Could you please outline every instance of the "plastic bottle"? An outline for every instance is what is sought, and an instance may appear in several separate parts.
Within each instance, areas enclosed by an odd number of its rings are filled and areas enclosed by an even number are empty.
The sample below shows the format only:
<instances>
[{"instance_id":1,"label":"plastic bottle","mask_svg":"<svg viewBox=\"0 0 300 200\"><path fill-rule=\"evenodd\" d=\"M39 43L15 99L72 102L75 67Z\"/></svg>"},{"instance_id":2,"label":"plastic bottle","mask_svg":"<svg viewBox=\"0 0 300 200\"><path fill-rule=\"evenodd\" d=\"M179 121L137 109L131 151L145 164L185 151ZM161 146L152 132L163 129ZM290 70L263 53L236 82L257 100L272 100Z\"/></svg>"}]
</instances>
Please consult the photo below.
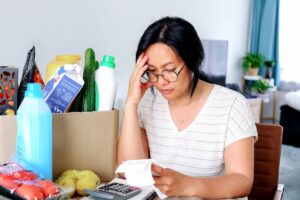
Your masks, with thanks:
<instances>
[{"instance_id":1,"label":"plastic bottle","mask_svg":"<svg viewBox=\"0 0 300 200\"><path fill-rule=\"evenodd\" d=\"M96 98L95 100L96 104L96 111L105 111L112 110L114 103L117 87L115 72L115 66L114 57L112 56L104 55L101 62L100 63L99 69L96 70L95 78L96 84Z\"/></svg>"},{"instance_id":2,"label":"plastic bottle","mask_svg":"<svg viewBox=\"0 0 300 200\"><path fill-rule=\"evenodd\" d=\"M25 97L17 111L17 135L16 156L17 162L24 166L28 170L30 170L36 173L41 177L46 178L52 181L52 114L47 104L44 99L42 94L41 85L37 83L28 83L26 92L25 93Z\"/></svg>"},{"instance_id":3,"label":"plastic bottle","mask_svg":"<svg viewBox=\"0 0 300 200\"><path fill-rule=\"evenodd\" d=\"M49 62L48 66L47 64L46 75L46 82L45 80L46 84L48 81L54 74L58 68L65 65L66 64L79 64L77 65L81 66L81 59L80 55L75 54L73 55L57 55L55 60Z\"/></svg>"}]
</instances>

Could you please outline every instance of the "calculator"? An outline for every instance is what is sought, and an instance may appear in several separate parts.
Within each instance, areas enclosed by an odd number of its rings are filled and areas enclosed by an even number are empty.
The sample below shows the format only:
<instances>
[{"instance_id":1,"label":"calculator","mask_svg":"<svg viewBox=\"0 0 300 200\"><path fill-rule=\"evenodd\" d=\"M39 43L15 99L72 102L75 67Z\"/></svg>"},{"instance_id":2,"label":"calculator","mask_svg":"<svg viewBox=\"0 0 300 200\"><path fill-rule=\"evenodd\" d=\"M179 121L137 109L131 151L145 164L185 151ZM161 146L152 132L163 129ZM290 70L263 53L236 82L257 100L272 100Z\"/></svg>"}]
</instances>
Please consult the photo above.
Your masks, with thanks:
<instances>
[{"instance_id":1,"label":"calculator","mask_svg":"<svg viewBox=\"0 0 300 200\"><path fill-rule=\"evenodd\" d=\"M85 192L91 196L96 197L99 199L103 199L118 200L124 200L132 197L140 193L141 192L141 188L120 183L113 182L115 183L110 183L106 185L100 187L100 188L92 190L85 189L84 192Z\"/></svg>"}]
</instances>

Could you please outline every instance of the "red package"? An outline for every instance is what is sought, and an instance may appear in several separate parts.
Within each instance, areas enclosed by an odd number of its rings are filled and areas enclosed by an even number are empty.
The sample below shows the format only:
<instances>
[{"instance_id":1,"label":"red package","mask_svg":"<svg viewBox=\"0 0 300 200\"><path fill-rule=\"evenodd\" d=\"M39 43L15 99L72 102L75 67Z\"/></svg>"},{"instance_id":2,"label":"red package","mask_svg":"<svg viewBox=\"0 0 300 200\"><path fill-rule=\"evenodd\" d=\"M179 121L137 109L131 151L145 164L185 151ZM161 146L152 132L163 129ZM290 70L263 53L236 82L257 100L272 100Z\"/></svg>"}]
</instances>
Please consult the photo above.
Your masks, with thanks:
<instances>
[{"instance_id":1,"label":"red package","mask_svg":"<svg viewBox=\"0 0 300 200\"><path fill-rule=\"evenodd\" d=\"M41 200L45 198L45 197L42 191L38 186L26 184L22 184L16 191L16 193L27 200Z\"/></svg>"},{"instance_id":2,"label":"red package","mask_svg":"<svg viewBox=\"0 0 300 200\"><path fill-rule=\"evenodd\" d=\"M57 186L52 182L47 180L41 180L37 182L36 185L40 187L43 192L44 196L47 197L51 197L59 192L59 190Z\"/></svg>"},{"instance_id":3,"label":"red package","mask_svg":"<svg viewBox=\"0 0 300 200\"><path fill-rule=\"evenodd\" d=\"M34 173L27 171L23 170L23 171L14 172L12 175L12 177L16 180L20 181L24 181L37 180L39 177Z\"/></svg>"},{"instance_id":4,"label":"red package","mask_svg":"<svg viewBox=\"0 0 300 200\"><path fill-rule=\"evenodd\" d=\"M48 198L57 197L61 195L60 193L61 191L58 186L57 186L52 182L48 180L41 180L38 175L25 169L17 163L11 162L13 163L8 163L0 166L0 192L6 196L13 199L17 198L18 199L23 198L27 200L40 200Z\"/></svg>"},{"instance_id":5,"label":"red package","mask_svg":"<svg viewBox=\"0 0 300 200\"><path fill-rule=\"evenodd\" d=\"M19 188L20 184L11 179L0 179L0 186L1 186L11 191L12 192Z\"/></svg>"}]
</instances>

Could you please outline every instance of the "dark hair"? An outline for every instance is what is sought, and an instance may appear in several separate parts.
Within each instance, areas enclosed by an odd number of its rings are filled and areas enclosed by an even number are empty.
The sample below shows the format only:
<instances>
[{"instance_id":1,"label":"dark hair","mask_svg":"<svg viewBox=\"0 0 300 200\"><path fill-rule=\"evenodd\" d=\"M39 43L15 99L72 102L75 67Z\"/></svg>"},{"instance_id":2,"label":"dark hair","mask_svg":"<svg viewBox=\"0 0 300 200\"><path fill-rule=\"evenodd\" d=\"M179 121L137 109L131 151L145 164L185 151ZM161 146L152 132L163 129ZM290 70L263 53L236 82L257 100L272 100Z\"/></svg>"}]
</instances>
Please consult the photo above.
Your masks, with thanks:
<instances>
[{"instance_id":1,"label":"dark hair","mask_svg":"<svg viewBox=\"0 0 300 200\"><path fill-rule=\"evenodd\" d=\"M199 79L206 81L208 81L206 75L202 72L200 68L204 58L204 51L203 46L199 37L196 31L192 25L188 22L181 18L175 17L165 17L151 24L145 31L140 39L136 53L136 60L142 52L143 52L150 46L155 43L162 43L167 45L175 51L181 58L190 71L193 72L193 78L191 84L191 88L190 93L192 97L197 84Z\"/></svg>"}]
</instances>

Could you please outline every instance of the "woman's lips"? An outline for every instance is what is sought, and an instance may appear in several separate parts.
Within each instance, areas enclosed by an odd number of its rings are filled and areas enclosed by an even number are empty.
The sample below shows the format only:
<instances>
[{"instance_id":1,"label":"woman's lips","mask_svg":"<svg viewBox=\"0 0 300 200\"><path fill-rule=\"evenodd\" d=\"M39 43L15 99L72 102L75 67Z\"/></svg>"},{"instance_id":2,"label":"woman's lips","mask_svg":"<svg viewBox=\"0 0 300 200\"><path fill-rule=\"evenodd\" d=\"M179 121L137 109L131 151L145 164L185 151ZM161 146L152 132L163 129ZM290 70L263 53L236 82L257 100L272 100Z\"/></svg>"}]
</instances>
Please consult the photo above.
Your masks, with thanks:
<instances>
[{"instance_id":1,"label":"woman's lips","mask_svg":"<svg viewBox=\"0 0 300 200\"><path fill-rule=\"evenodd\" d=\"M162 94L166 94L165 95L172 93L173 89L163 89L165 90L160 90Z\"/></svg>"}]
</instances>

